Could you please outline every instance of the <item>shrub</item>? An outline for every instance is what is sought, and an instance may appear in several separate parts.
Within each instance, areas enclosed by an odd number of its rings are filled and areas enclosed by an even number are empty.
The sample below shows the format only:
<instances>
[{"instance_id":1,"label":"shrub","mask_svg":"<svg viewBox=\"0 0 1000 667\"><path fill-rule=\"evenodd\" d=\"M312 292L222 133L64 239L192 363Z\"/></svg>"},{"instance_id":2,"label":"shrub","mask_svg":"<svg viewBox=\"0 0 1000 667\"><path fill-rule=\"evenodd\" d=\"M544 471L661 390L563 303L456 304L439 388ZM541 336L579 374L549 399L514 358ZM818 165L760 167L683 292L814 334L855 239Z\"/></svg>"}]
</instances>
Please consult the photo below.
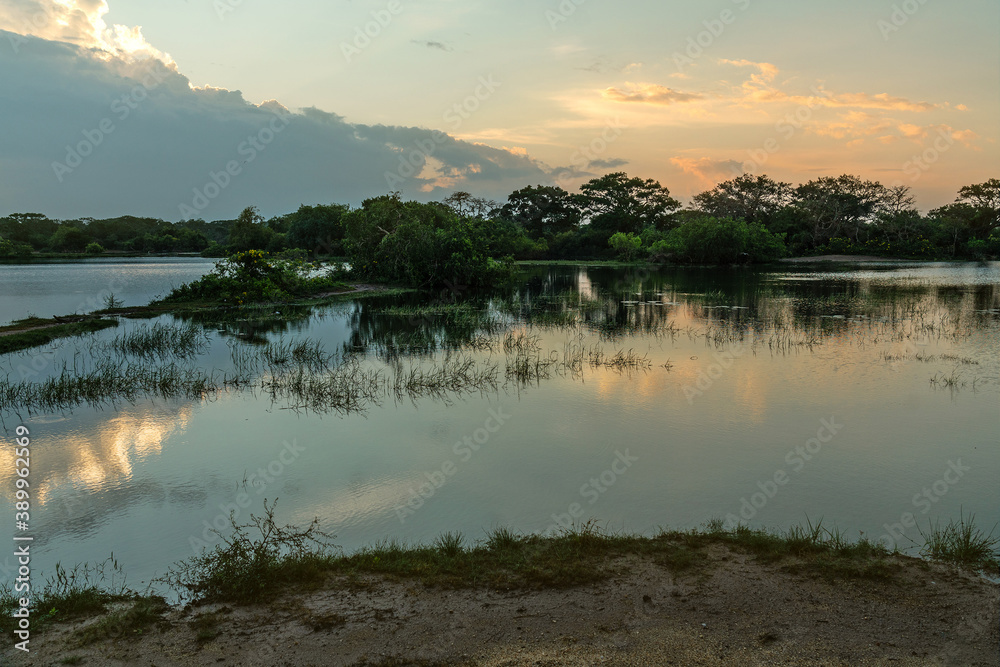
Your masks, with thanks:
<instances>
[{"instance_id":1,"label":"shrub","mask_svg":"<svg viewBox=\"0 0 1000 667\"><path fill-rule=\"evenodd\" d=\"M628 233L618 232L611 236L608 242L609 246L616 251L618 257L624 261L631 261L637 256L642 245L642 239L637 235L633 233Z\"/></svg>"},{"instance_id":2,"label":"shrub","mask_svg":"<svg viewBox=\"0 0 1000 667\"><path fill-rule=\"evenodd\" d=\"M685 223L670 232L665 240L655 243L650 250L650 256L671 256L678 261L703 264L725 264L748 263L772 261L786 255L787 251L783 239L785 234L775 234L769 231L760 223L749 223L741 219L717 218L705 216Z\"/></svg>"},{"instance_id":3,"label":"shrub","mask_svg":"<svg viewBox=\"0 0 1000 667\"><path fill-rule=\"evenodd\" d=\"M198 280L175 289L163 300L167 302L200 301L219 301L240 306L252 303L285 301L291 298L307 296L343 288L344 284L329 276L311 276L315 266L301 260L270 258L267 253L256 249L232 255L217 263L213 271Z\"/></svg>"},{"instance_id":4,"label":"shrub","mask_svg":"<svg viewBox=\"0 0 1000 667\"><path fill-rule=\"evenodd\" d=\"M501 237L491 238L481 221L462 219L444 205L401 201L397 194L366 200L361 208L344 215L345 245L354 275L363 279L404 284L409 286L432 288L445 286L479 288L501 284L511 279L514 273L513 261L508 257L497 259L490 256L490 245L503 246Z\"/></svg>"},{"instance_id":5,"label":"shrub","mask_svg":"<svg viewBox=\"0 0 1000 667\"><path fill-rule=\"evenodd\" d=\"M85 253L89 255L99 255L104 253L105 249L100 244L95 242L92 242L87 245L85 249Z\"/></svg>"}]
</instances>

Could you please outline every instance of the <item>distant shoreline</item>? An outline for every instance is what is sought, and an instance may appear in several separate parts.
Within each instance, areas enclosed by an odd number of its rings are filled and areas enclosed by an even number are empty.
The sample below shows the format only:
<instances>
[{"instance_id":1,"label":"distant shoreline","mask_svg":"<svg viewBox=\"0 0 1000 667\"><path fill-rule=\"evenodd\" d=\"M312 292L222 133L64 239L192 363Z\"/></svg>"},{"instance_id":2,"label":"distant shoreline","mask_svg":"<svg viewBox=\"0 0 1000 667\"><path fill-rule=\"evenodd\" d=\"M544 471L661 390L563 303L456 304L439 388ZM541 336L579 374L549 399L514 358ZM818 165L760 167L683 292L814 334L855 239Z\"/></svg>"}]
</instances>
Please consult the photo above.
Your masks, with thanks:
<instances>
[{"instance_id":1,"label":"distant shoreline","mask_svg":"<svg viewBox=\"0 0 1000 667\"><path fill-rule=\"evenodd\" d=\"M887 262L892 263L905 262L909 263L935 261L941 260L919 260L900 258L892 258L864 255L823 255L821 256L809 256L779 259L778 262L789 263L847 262Z\"/></svg>"}]
</instances>

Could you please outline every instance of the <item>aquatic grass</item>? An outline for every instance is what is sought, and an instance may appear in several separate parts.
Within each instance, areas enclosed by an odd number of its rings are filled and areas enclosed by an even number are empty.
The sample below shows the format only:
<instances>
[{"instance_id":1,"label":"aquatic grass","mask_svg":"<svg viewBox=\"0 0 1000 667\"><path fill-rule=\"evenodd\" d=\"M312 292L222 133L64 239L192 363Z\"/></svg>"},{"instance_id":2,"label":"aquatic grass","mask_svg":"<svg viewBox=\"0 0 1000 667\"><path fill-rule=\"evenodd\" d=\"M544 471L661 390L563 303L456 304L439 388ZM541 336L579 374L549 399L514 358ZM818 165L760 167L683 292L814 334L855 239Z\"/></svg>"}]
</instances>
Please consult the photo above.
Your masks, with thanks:
<instances>
[{"instance_id":1,"label":"aquatic grass","mask_svg":"<svg viewBox=\"0 0 1000 667\"><path fill-rule=\"evenodd\" d=\"M182 326L160 323L151 325L142 325L95 347L97 352L114 352L123 356L144 359L190 358L204 352L209 344L208 334L200 327L190 323Z\"/></svg>"},{"instance_id":2,"label":"aquatic grass","mask_svg":"<svg viewBox=\"0 0 1000 667\"><path fill-rule=\"evenodd\" d=\"M650 368L652 364L647 355L638 355L633 349L616 351L613 355L606 355L600 345L596 345L588 352L589 364L593 368L601 367L619 371L626 370L645 370Z\"/></svg>"},{"instance_id":3,"label":"aquatic grass","mask_svg":"<svg viewBox=\"0 0 1000 667\"><path fill-rule=\"evenodd\" d=\"M951 519L943 528L938 524L929 525L927 531L920 529L920 533L925 542L920 553L928 558L981 570L991 569L996 574L1000 574L1000 537L993 536L996 526L987 534L975 524L975 515L971 513L967 519L962 511L958 520Z\"/></svg>"},{"instance_id":4,"label":"aquatic grass","mask_svg":"<svg viewBox=\"0 0 1000 667\"><path fill-rule=\"evenodd\" d=\"M394 366L392 376L387 385L387 389L398 401L407 396L412 399L427 396L443 398L451 394L474 392L496 391L498 384L498 369L495 363L478 363L474 358L458 355L448 357L440 363L429 366L413 365L404 368L401 362Z\"/></svg>"},{"instance_id":5,"label":"aquatic grass","mask_svg":"<svg viewBox=\"0 0 1000 667\"><path fill-rule=\"evenodd\" d=\"M332 411L344 413L360 412L372 404L377 404L384 395L385 381L382 373L374 369L363 368L358 361L352 360L328 371L314 372L302 367L289 372L263 379L260 386L273 402L285 401L289 408L320 413Z\"/></svg>"},{"instance_id":6,"label":"aquatic grass","mask_svg":"<svg viewBox=\"0 0 1000 667\"><path fill-rule=\"evenodd\" d=\"M282 367L294 364L313 370L320 370L328 368L335 362L336 356L327 353L321 342L307 338L293 342L282 340L264 345L258 353L262 361L272 368Z\"/></svg>"},{"instance_id":7,"label":"aquatic grass","mask_svg":"<svg viewBox=\"0 0 1000 667\"><path fill-rule=\"evenodd\" d=\"M228 387L246 384L248 378L181 367L174 363L153 367L138 365L121 366L106 360L90 370L71 369L64 364L59 374L40 382L0 380L0 411L53 411L87 405L97 407L122 401L134 402L142 397L155 396L166 398L200 398Z\"/></svg>"}]
</instances>

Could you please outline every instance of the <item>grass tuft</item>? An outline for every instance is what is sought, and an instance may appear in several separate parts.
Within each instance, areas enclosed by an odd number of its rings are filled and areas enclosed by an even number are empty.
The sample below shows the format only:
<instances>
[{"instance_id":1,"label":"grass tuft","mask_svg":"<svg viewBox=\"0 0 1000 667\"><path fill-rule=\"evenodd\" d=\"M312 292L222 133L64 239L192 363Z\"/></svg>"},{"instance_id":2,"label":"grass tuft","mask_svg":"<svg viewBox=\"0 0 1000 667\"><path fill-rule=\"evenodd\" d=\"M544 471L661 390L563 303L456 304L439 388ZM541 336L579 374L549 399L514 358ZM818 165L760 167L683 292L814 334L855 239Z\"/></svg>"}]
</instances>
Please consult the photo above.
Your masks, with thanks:
<instances>
[{"instance_id":1,"label":"grass tuft","mask_svg":"<svg viewBox=\"0 0 1000 667\"><path fill-rule=\"evenodd\" d=\"M921 554L931 559L954 564L977 570L1000 570L1000 553L997 548L1000 543L1000 537L994 536L995 526L988 534L975 525L975 514L970 514L967 520L961 512L958 521L951 519L943 528L938 524L930 525L926 533L921 530L921 535L925 541Z\"/></svg>"}]
</instances>

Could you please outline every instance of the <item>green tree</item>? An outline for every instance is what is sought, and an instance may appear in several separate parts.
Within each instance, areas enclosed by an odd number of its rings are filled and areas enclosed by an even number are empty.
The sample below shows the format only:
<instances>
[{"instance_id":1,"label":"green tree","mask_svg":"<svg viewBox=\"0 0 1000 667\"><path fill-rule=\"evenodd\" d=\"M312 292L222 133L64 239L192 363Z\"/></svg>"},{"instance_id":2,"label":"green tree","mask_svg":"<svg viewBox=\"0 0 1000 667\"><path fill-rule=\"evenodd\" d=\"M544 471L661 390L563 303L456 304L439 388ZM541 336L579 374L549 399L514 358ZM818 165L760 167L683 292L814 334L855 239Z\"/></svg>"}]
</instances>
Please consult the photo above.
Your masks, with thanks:
<instances>
[{"instance_id":1,"label":"green tree","mask_svg":"<svg viewBox=\"0 0 1000 667\"><path fill-rule=\"evenodd\" d=\"M777 182L765 175L757 176L746 174L733 179L720 183L713 189L696 195L693 201L699 211L714 217L741 218L749 222L760 222L768 227L777 213L792 201L792 189L789 183Z\"/></svg>"},{"instance_id":2,"label":"green tree","mask_svg":"<svg viewBox=\"0 0 1000 667\"><path fill-rule=\"evenodd\" d=\"M880 183L872 181L864 181L853 175L844 175L837 177L824 177L810 181L795 190L795 205L800 215L807 220L812 231L812 245L821 245L833 237L844 237L860 241L868 225L884 212L891 210L893 198L888 189Z\"/></svg>"},{"instance_id":3,"label":"green tree","mask_svg":"<svg viewBox=\"0 0 1000 667\"><path fill-rule=\"evenodd\" d=\"M617 254L619 258L625 261L632 261L638 254L642 246L642 240L637 234L618 232L610 237L609 241L609 245Z\"/></svg>"},{"instance_id":4,"label":"green tree","mask_svg":"<svg viewBox=\"0 0 1000 667\"><path fill-rule=\"evenodd\" d=\"M577 199L581 208L593 227L608 232L609 237L614 232L639 233L646 227L652 226L658 229L664 229L670 226L671 214L682 206L680 202L670 196L668 189L653 179L630 178L625 172L617 172L593 179L582 185Z\"/></svg>"},{"instance_id":5,"label":"green tree","mask_svg":"<svg viewBox=\"0 0 1000 667\"><path fill-rule=\"evenodd\" d=\"M1000 179L991 179L986 182L962 187L959 191L956 203L969 205L976 213L969 221L971 233L985 238L994 229L1000 227Z\"/></svg>"},{"instance_id":6,"label":"green tree","mask_svg":"<svg viewBox=\"0 0 1000 667\"><path fill-rule=\"evenodd\" d=\"M537 185L520 189L509 195L507 203L500 209L500 217L518 224L524 228L529 237L536 239L550 237L576 230L581 222L581 212L570 194L560 187Z\"/></svg>"},{"instance_id":7,"label":"green tree","mask_svg":"<svg viewBox=\"0 0 1000 667\"><path fill-rule=\"evenodd\" d=\"M498 261L489 256L489 240L477 221L459 217L446 205L402 201L398 193L365 200L360 209L351 210L344 218L345 242L353 274L362 278L430 288L443 286L476 288L494 285L509 279L513 271L513 265L506 259Z\"/></svg>"},{"instance_id":8,"label":"green tree","mask_svg":"<svg viewBox=\"0 0 1000 667\"><path fill-rule=\"evenodd\" d=\"M252 206L243 210L240 215L230 228L228 236L228 243L231 249L236 252L244 252L250 250L262 250L267 248L272 237L275 232L265 225L265 221L257 208Z\"/></svg>"},{"instance_id":9,"label":"green tree","mask_svg":"<svg viewBox=\"0 0 1000 667\"><path fill-rule=\"evenodd\" d=\"M344 235L343 218L350 209L347 205L332 204L312 206L303 205L295 212L284 217L287 222L287 238L289 247L305 249L314 255L335 255L344 253L343 242Z\"/></svg>"},{"instance_id":10,"label":"green tree","mask_svg":"<svg viewBox=\"0 0 1000 667\"><path fill-rule=\"evenodd\" d=\"M56 231L50 239L50 244L53 249L62 252L83 252L88 244L91 242L91 236L84 230L71 224L63 223Z\"/></svg>"},{"instance_id":11,"label":"green tree","mask_svg":"<svg viewBox=\"0 0 1000 667\"><path fill-rule=\"evenodd\" d=\"M672 230L664 241L659 242L651 248L651 254L663 257L671 256L678 261L700 264L736 264L771 261L784 256L787 252L781 235L773 234L760 223L728 218L719 219L705 216L686 223Z\"/></svg>"},{"instance_id":12,"label":"green tree","mask_svg":"<svg viewBox=\"0 0 1000 667\"><path fill-rule=\"evenodd\" d=\"M461 191L457 191L445 199L442 203L448 207L460 217L472 219L474 218L485 219L491 217L495 211L499 208L499 204L492 200L473 196L469 192Z\"/></svg>"}]
</instances>

